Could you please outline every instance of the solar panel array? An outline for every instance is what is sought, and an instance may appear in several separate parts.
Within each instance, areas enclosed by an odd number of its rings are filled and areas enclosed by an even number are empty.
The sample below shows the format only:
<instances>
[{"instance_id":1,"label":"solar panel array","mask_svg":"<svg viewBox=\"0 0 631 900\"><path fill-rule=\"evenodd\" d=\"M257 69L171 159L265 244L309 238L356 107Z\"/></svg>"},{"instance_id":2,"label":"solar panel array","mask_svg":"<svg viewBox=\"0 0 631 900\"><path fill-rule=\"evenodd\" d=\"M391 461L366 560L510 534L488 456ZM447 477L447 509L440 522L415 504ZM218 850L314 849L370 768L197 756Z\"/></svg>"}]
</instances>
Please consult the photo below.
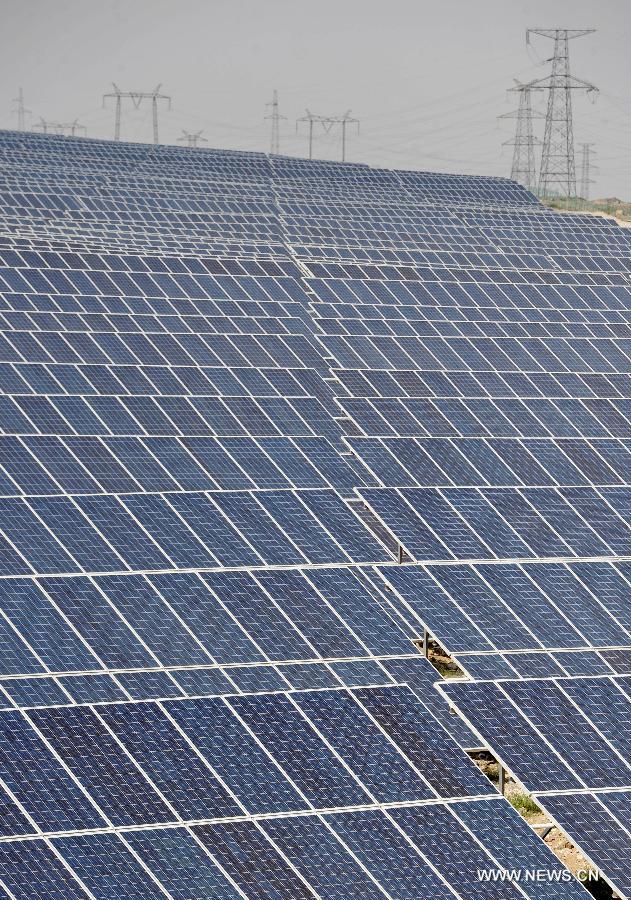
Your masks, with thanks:
<instances>
[{"instance_id":1,"label":"solar panel array","mask_svg":"<svg viewBox=\"0 0 631 900\"><path fill-rule=\"evenodd\" d=\"M508 180L382 170L245 153L134 145L4 132L0 134L0 775L4 824L0 840L0 884L8 896L388 897L586 896L578 882L480 884L477 870L497 867L563 870L560 863L461 750L488 744L621 890L625 882L578 829L572 804L579 795L602 805L627 790L631 656L629 443L631 439L629 233L602 219L557 216ZM471 680L435 690L438 672L416 646L430 635L453 654ZM567 751L582 726L598 754L588 775ZM537 749L549 780L540 780L521 738ZM572 712L572 726L549 735ZM594 777L605 762L610 780Z\"/></svg>"}]
</instances>

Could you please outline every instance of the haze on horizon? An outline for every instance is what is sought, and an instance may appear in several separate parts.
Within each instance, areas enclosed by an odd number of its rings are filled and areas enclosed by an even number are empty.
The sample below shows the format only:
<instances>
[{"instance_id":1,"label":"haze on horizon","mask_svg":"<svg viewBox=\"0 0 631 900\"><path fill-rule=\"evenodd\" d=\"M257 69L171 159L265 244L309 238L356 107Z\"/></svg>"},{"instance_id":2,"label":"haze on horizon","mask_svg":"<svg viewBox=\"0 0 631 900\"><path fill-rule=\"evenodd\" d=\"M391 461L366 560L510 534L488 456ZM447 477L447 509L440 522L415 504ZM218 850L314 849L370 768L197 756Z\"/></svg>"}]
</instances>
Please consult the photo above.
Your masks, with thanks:
<instances>
[{"instance_id":1,"label":"haze on horizon","mask_svg":"<svg viewBox=\"0 0 631 900\"><path fill-rule=\"evenodd\" d=\"M631 28L631 4L626 0L444 0L440 3L415 0L321 0L317 5L298 0L178 0L0 0L2 35L0 62L0 128L17 127L12 101L22 85L31 126L40 119L83 122L90 137L112 138L114 125L113 103L103 109L101 98L114 80L122 90L151 90L159 83L173 98L172 109L160 108L160 142L175 143L185 129L204 132L208 147L269 151L268 103L275 88L279 91L282 153L304 156L307 152L307 127L295 124L307 107L316 114L333 115L349 110L362 121L359 136L350 127L347 159L379 166L509 176L512 150L501 143L512 139L515 121L496 118L515 107L517 98L506 93L515 78L523 81L546 76L553 42L538 37L526 48L526 27L597 27L597 33L571 42L572 72L601 88L595 104L579 92L574 98L574 140L595 142L597 171L591 197L617 196L631 201L631 57L628 51ZM129 104L124 108L122 139L151 141L150 104L134 112ZM340 158L339 130L316 130L314 157ZM577 172L580 176L580 153L577 146ZM545 112L544 97L536 105Z\"/></svg>"}]
</instances>

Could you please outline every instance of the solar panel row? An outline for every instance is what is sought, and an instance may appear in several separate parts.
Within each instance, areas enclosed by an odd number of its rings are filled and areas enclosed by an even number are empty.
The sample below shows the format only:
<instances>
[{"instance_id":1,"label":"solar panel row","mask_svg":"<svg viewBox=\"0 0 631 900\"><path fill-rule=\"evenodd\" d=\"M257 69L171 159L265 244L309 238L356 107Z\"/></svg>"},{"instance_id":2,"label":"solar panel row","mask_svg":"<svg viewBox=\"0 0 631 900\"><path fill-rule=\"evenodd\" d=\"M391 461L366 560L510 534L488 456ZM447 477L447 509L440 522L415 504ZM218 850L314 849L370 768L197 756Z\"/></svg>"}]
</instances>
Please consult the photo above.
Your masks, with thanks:
<instances>
[{"instance_id":1,"label":"solar panel row","mask_svg":"<svg viewBox=\"0 0 631 900\"><path fill-rule=\"evenodd\" d=\"M578 883L480 885L477 869L500 866L562 869L516 813L496 793L440 725L463 747L480 744L481 723L505 737L487 707L473 732L432 686L438 674L412 643L431 633L479 681L451 686L499 692L529 727L557 729L559 769L577 789L561 727L568 684L589 670L622 695L629 650L628 572L618 557L628 554L629 288L627 234L606 221L545 211L523 188L503 180L400 172L220 151L195 151L6 133L0 134L0 351L3 561L1 593L0 727L7 726L7 833L0 841L0 881L11 896L256 896L585 896ZM15 763L14 722L41 762ZM621 749L602 745L602 723L593 744L622 779ZM29 770L38 772L38 820L25 785ZM539 714L537 687L547 675L551 706ZM397 547L432 565L396 565ZM79 822L82 809L99 823Z\"/></svg>"}]
</instances>

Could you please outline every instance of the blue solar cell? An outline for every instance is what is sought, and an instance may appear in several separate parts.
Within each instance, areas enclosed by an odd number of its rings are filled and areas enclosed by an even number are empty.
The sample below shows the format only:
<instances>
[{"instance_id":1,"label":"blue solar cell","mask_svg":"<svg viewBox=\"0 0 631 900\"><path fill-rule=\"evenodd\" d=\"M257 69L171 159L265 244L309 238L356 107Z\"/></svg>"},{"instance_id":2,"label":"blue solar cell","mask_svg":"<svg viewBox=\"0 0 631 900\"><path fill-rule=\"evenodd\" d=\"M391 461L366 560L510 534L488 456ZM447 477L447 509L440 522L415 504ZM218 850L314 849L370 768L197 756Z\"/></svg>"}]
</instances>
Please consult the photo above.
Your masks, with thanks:
<instances>
[{"instance_id":1,"label":"blue solar cell","mask_svg":"<svg viewBox=\"0 0 631 900\"><path fill-rule=\"evenodd\" d=\"M358 660L353 660L334 662L330 663L331 668L342 682L347 686L391 684L393 680L382 665L379 662L367 659L362 659Z\"/></svg>"},{"instance_id":2,"label":"blue solar cell","mask_svg":"<svg viewBox=\"0 0 631 900\"><path fill-rule=\"evenodd\" d=\"M16 706L21 707L66 705L71 702L69 695L63 690L59 682L51 678L16 678L3 682L4 690Z\"/></svg>"},{"instance_id":3,"label":"blue solar cell","mask_svg":"<svg viewBox=\"0 0 631 900\"><path fill-rule=\"evenodd\" d=\"M459 654L457 658L458 664L470 678L477 681L490 679L515 678L516 670L508 660L498 653L490 654Z\"/></svg>"},{"instance_id":4,"label":"blue solar cell","mask_svg":"<svg viewBox=\"0 0 631 900\"><path fill-rule=\"evenodd\" d=\"M440 567L436 566L429 569L432 575L472 621L481 629L489 641L498 649L530 649L540 647L539 642L518 620L479 576L475 568L467 566L449 567Z\"/></svg>"},{"instance_id":5,"label":"blue solar cell","mask_svg":"<svg viewBox=\"0 0 631 900\"><path fill-rule=\"evenodd\" d=\"M41 583L42 587L93 651L97 658L110 667L152 667L157 665L156 660L141 642L130 627L92 582L86 577L71 579L44 579ZM93 663L90 668L100 667Z\"/></svg>"},{"instance_id":6,"label":"blue solar cell","mask_svg":"<svg viewBox=\"0 0 631 900\"><path fill-rule=\"evenodd\" d=\"M234 439L229 445L227 441L221 442L215 439L195 438L188 438L183 441L185 447L203 467L208 474L219 487L227 489L245 489L253 487L263 487L256 478L252 480L250 476L252 467L250 457L247 458L248 465L243 467L244 457L239 460L234 454ZM240 439L246 442L254 443L249 439ZM276 473L280 479L280 473Z\"/></svg>"},{"instance_id":7,"label":"blue solar cell","mask_svg":"<svg viewBox=\"0 0 631 900\"><path fill-rule=\"evenodd\" d=\"M125 897L135 900L165 896L159 886L129 851L121 838L115 834L95 834L64 837L55 839L52 844L94 897L103 898Z\"/></svg>"},{"instance_id":8,"label":"blue solar cell","mask_svg":"<svg viewBox=\"0 0 631 900\"><path fill-rule=\"evenodd\" d=\"M475 730L488 744L519 781L529 790L558 790L578 788L581 784L565 763L554 754L549 745L532 727L509 700L496 684L489 683L452 683L441 688Z\"/></svg>"},{"instance_id":9,"label":"blue solar cell","mask_svg":"<svg viewBox=\"0 0 631 900\"><path fill-rule=\"evenodd\" d=\"M537 556L544 557L568 556L569 547L537 513L516 490L486 490L483 495L495 508L498 512L532 550Z\"/></svg>"},{"instance_id":10,"label":"blue solar cell","mask_svg":"<svg viewBox=\"0 0 631 900\"><path fill-rule=\"evenodd\" d=\"M384 687L370 690L359 688L354 691L354 695L384 730L399 746L439 796L452 797L493 793L494 789L490 783L468 759L465 753L449 741L445 742L446 733L430 713L422 708L410 690L405 687Z\"/></svg>"},{"instance_id":11,"label":"blue solar cell","mask_svg":"<svg viewBox=\"0 0 631 900\"><path fill-rule=\"evenodd\" d=\"M250 813L266 813L305 809L307 804L280 769L271 754L262 749L251 734L229 707L221 699L201 699L166 703L166 709L194 743L203 756Z\"/></svg>"},{"instance_id":12,"label":"blue solar cell","mask_svg":"<svg viewBox=\"0 0 631 900\"><path fill-rule=\"evenodd\" d=\"M588 787L624 786L628 781L628 765L610 748L585 716L580 713L553 682L504 682L503 687L508 695L580 777ZM621 700L618 709L625 710L629 704Z\"/></svg>"},{"instance_id":13,"label":"blue solar cell","mask_svg":"<svg viewBox=\"0 0 631 900\"><path fill-rule=\"evenodd\" d=\"M297 704L340 757L348 765L377 802L395 802L424 799L434 796L432 791L413 769L407 760L376 725L370 721L350 693L334 691L313 693L306 692L296 695Z\"/></svg>"},{"instance_id":14,"label":"blue solar cell","mask_svg":"<svg viewBox=\"0 0 631 900\"><path fill-rule=\"evenodd\" d=\"M154 703L137 704L109 704L99 709L104 722L109 726L163 796L184 819L198 819L239 815L241 808L212 773L211 769L200 760L187 740Z\"/></svg>"},{"instance_id":15,"label":"blue solar cell","mask_svg":"<svg viewBox=\"0 0 631 900\"><path fill-rule=\"evenodd\" d=\"M625 646L628 642L628 635L598 601L597 596L592 595L572 574L572 570L561 564L552 564L544 566L525 564L523 569L538 585L541 589L584 635L588 635L591 643L596 646Z\"/></svg>"},{"instance_id":16,"label":"blue solar cell","mask_svg":"<svg viewBox=\"0 0 631 900\"><path fill-rule=\"evenodd\" d=\"M44 525L32 512L21 499L14 499L0 499L0 518L4 533L27 562L28 566L21 562L14 551L8 546L3 551L5 566L4 574L18 574L33 571L44 574L62 572L79 572L78 564L65 552L62 544L57 541Z\"/></svg>"},{"instance_id":17,"label":"blue solar cell","mask_svg":"<svg viewBox=\"0 0 631 900\"><path fill-rule=\"evenodd\" d=\"M628 525L619 517L611 509L596 493L592 488L564 488L559 491L567 501L590 525L608 546L612 548L615 554L625 555L631 552L631 542Z\"/></svg>"},{"instance_id":18,"label":"blue solar cell","mask_svg":"<svg viewBox=\"0 0 631 900\"><path fill-rule=\"evenodd\" d=\"M212 897L218 900L235 900L240 896L229 880L224 876L219 868L186 828L170 828L168 829L138 830L126 833L125 839L140 858L150 869L174 900L188 900L192 897Z\"/></svg>"},{"instance_id":19,"label":"blue solar cell","mask_svg":"<svg viewBox=\"0 0 631 900\"><path fill-rule=\"evenodd\" d=\"M347 569L329 570L321 569L309 571L308 577L339 615L343 617L359 640L371 653L388 655L413 652L411 639L416 636L416 631L399 618L394 610L389 607L383 595L378 592L370 580L363 578L357 570Z\"/></svg>"},{"instance_id":20,"label":"blue solar cell","mask_svg":"<svg viewBox=\"0 0 631 900\"><path fill-rule=\"evenodd\" d=\"M254 823L227 824L200 826L191 829L195 835L247 896L265 893L283 900L301 900L312 897L313 893L267 839Z\"/></svg>"},{"instance_id":21,"label":"blue solar cell","mask_svg":"<svg viewBox=\"0 0 631 900\"><path fill-rule=\"evenodd\" d=\"M478 838L500 866L506 869L529 869L546 868L555 875L537 883L537 895L543 898L583 898L585 891L575 880L565 880L563 874L565 870L554 853L543 844L535 832L506 801L499 800L484 800L473 803L454 804L451 808L463 824Z\"/></svg>"},{"instance_id":22,"label":"blue solar cell","mask_svg":"<svg viewBox=\"0 0 631 900\"><path fill-rule=\"evenodd\" d=\"M136 634L156 655L163 665L192 665L207 664L213 660L199 645L144 577L137 575L97 578L95 583Z\"/></svg>"},{"instance_id":23,"label":"blue solar cell","mask_svg":"<svg viewBox=\"0 0 631 900\"><path fill-rule=\"evenodd\" d=\"M205 573L204 580L229 612L239 621L248 635L268 658L272 660L304 659L315 658L316 654L278 608L274 606L269 597L256 583L248 573L230 572Z\"/></svg>"},{"instance_id":24,"label":"blue solar cell","mask_svg":"<svg viewBox=\"0 0 631 900\"><path fill-rule=\"evenodd\" d=\"M382 892L356 860L344 848L332 831L320 817L304 816L265 822L264 830L294 866L307 880L320 897L350 897L354 894L367 898L383 897Z\"/></svg>"},{"instance_id":25,"label":"blue solar cell","mask_svg":"<svg viewBox=\"0 0 631 900\"><path fill-rule=\"evenodd\" d=\"M213 494L213 501L240 532L245 535L256 551L269 565L300 564L305 562L305 558L284 535L274 522L249 493L222 492Z\"/></svg>"},{"instance_id":26,"label":"blue solar cell","mask_svg":"<svg viewBox=\"0 0 631 900\"><path fill-rule=\"evenodd\" d=\"M595 795L584 794L549 796L539 799L546 810L557 822L573 843L579 845L588 858L616 887L623 895L631 890L631 878L629 874L628 860L631 856L631 837L599 802Z\"/></svg>"},{"instance_id":27,"label":"blue solar cell","mask_svg":"<svg viewBox=\"0 0 631 900\"><path fill-rule=\"evenodd\" d=\"M587 646L587 637L582 636L566 617L553 604L546 596L525 574L518 565L482 565L477 567L478 571L500 597L532 632L544 646L557 647L576 647ZM531 571L545 571L543 566L533 566Z\"/></svg>"},{"instance_id":28,"label":"blue solar cell","mask_svg":"<svg viewBox=\"0 0 631 900\"><path fill-rule=\"evenodd\" d=\"M522 893L517 885L502 883L498 885L485 883L478 880L480 871L494 867L495 862L480 846L473 837L455 818L447 808L433 805L411 809L392 809L388 815L412 840L426 858L461 896L483 900L495 897L501 898L520 897Z\"/></svg>"},{"instance_id":29,"label":"blue solar cell","mask_svg":"<svg viewBox=\"0 0 631 900\"><path fill-rule=\"evenodd\" d=\"M449 559L454 557L451 553L431 532L397 491L385 489L371 490L361 489L361 496L370 506L379 518L393 533L408 553L417 559Z\"/></svg>"},{"instance_id":30,"label":"blue solar cell","mask_svg":"<svg viewBox=\"0 0 631 900\"><path fill-rule=\"evenodd\" d=\"M93 438L66 438L66 445L99 483L104 491L113 493L138 490L138 482L133 480L112 454L100 441Z\"/></svg>"},{"instance_id":31,"label":"blue solar cell","mask_svg":"<svg viewBox=\"0 0 631 900\"><path fill-rule=\"evenodd\" d=\"M0 878L11 896L18 898L35 897L62 897L70 900L89 896L72 874L63 864L48 845L43 840L20 842L5 842L0 844Z\"/></svg>"},{"instance_id":32,"label":"blue solar cell","mask_svg":"<svg viewBox=\"0 0 631 900\"><path fill-rule=\"evenodd\" d=\"M166 574L150 576L151 582L217 662L226 663L262 661L264 658L260 650L252 641L243 629L197 575L192 573L170 573Z\"/></svg>"},{"instance_id":33,"label":"blue solar cell","mask_svg":"<svg viewBox=\"0 0 631 900\"><path fill-rule=\"evenodd\" d=\"M630 813L631 807L629 803L631 792L619 792L603 793L599 794L599 798L607 808L615 817L628 831L631 824L631 817Z\"/></svg>"},{"instance_id":34,"label":"blue solar cell","mask_svg":"<svg viewBox=\"0 0 631 900\"><path fill-rule=\"evenodd\" d=\"M0 603L4 613L23 637L41 662L53 671L77 671L103 668L97 658L65 620L36 582L24 579L3 579L0 585ZM43 670L42 666L26 657L19 663L20 671L26 674ZM6 665L10 665L11 642L7 640L5 645Z\"/></svg>"},{"instance_id":35,"label":"blue solar cell","mask_svg":"<svg viewBox=\"0 0 631 900\"><path fill-rule=\"evenodd\" d=\"M141 672L120 672L116 677L121 686L132 699L142 700L180 697L184 694L179 686L166 671L145 671Z\"/></svg>"},{"instance_id":36,"label":"blue solar cell","mask_svg":"<svg viewBox=\"0 0 631 900\"><path fill-rule=\"evenodd\" d=\"M348 554L355 562L384 561L390 558L382 545L378 542L346 503L334 491L300 491L299 495L302 501L323 524L336 541L344 546Z\"/></svg>"},{"instance_id":37,"label":"blue solar cell","mask_svg":"<svg viewBox=\"0 0 631 900\"><path fill-rule=\"evenodd\" d=\"M339 563L348 561L352 555L352 543L348 555L345 551L345 544L338 530L337 538L341 546L332 539L316 518L300 501L297 495L288 491L271 491L257 493L257 500L281 527L286 535L299 547L311 564Z\"/></svg>"},{"instance_id":38,"label":"blue solar cell","mask_svg":"<svg viewBox=\"0 0 631 900\"><path fill-rule=\"evenodd\" d=\"M216 565L216 559L196 536L195 532L182 521L168 502L167 497L155 495L127 495L122 499L127 509L147 532L165 551L178 568L186 568Z\"/></svg>"},{"instance_id":39,"label":"blue solar cell","mask_svg":"<svg viewBox=\"0 0 631 900\"><path fill-rule=\"evenodd\" d=\"M472 620L465 615L448 594L424 567L386 567L380 570L382 574L412 612L436 638L447 642L451 651L486 650L493 649L492 645Z\"/></svg>"},{"instance_id":40,"label":"blue solar cell","mask_svg":"<svg viewBox=\"0 0 631 900\"><path fill-rule=\"evenodd\" d=\"M329 604L326 590L320 595L306 579L302 573L287 571L262 571L256 573L256 579L262 586L270 597L277 603L316 652L325 657L363 656L365 651L346 624L338 616L344 617L345 611L338 606ZM343 581L347 570L336 569ZM313 651L309 651L308 656L314 656ZM318 582L314 579L314 585L318 588ZM315 577L320 573L312 572Z\"/></svg>"},{"instance_id":41,"label":"blue solar cell","mask_svg":"<svg viewBox=\"0 0 631 900\"><path fill-rule=\"evenodd\" d=\"M557 532L578 556L591 556L608 555L609 549L605 543L599 538L589 526L556 491L543 489L530 490L526 489L522 492L523 496Z\"/></svg>"},{"instance_id":42,"label":"blue solar cell","mask_svg":"<svg viewBox=\"0 0 631 900\"><path fill-rule=\"evenodd\" d=\"M146 778L138 769L93 712L88 707L66 707L34 710L28 714L46 739L112 822L121 825L155 823L173 821L176 816L165 804Z\"/></svg>"},{"instance_id":43,"label":"blue solar cell","mask_svg":"<svg viewBox=\"0 0 631 900\"><path fill-rule=\"evenodd\" d=\"M107 544L77 507L66 497L50 497L48 498L31 498L29 504L31 508L79 564L84 571L119 571L123 565L121 559Z\"/></svg>"},{"instance_id":44,"label":"blue solar cell","mask_svg":"<svg viewBox=\"0 0 631 900\"><path fill-rule=\"evenodd\" d=\"M76 497L75 501L109 543L126 561L130 568L142 570L168 568L172 567L171 563L149 536L130 514L119 500L113 496L100 496L96 497Z\"/></svg>"},{"instance_id":45,"label":"blue solar cell","mask_svg":"<svg viewBox=\"0 0 631 900\"><path fill-rule=\"evenodd\" d=\"M221 495L214 494L212 501L207 494L169 494L169 501L173 507L184 519L201 539L219 563L225 566L259 565L262 559L246 541L251 541L249 532L238 530L239 522L235 522L237 529L233 525L231 519L219 510L214 502L214 498Z\"/></svg>"},{"instance_id":46,"label":"blue solar cell","mask_svg":"<svg viewBox=\"0 0 631 900\"><path fill-rule=\"evenodd\" d=\"M77 703L108 702L126 699L124 693L111 676L107 675L76 675L58 679L59 683L72 698Z\"/></svg>"},{"instance_id":47,"label":"blue solar cell","mask_svg":"<svg viewBox=\"0 0 631 900\"><path fill-rule=\"evenodd\" d=\"M72 779L31 726L30 722L20 712L3 712L0 716L0 773L4 783L26 812L41 829L55 831L104 827L106 823L104 818ZM25 833L25 824L20 814L9 805L6 828L16 828L15 834Z\"/></svg>"},{"instance_id":48,"label":"blue solar cell","mask_svg":"<svg viewBox=\"0 0 631 900\"><path fill-rule=\"evenodd\" d=\"M3 436L0 440L0 452L4 469L19 487L17 491L10 480L2 475L0 483L0 490L2 494L12 494L22 492L32 494L44 493L49 494L58 492L58 488L53 480L39 463L26 449L17 437Z\"/></svg>"},{"instance_id":49,"label":"blue solar cell","mask_svg":"<svg viewBox=\"0 0 631 900\"><path fill-rule=\"evenodd\" d=\"M329 808L344 805L370 803L369 797L336 757L287 697L270 695L266 696L230 697L230 705L243 720L310 802L321 808Z\"/></svg>"},{"instance_id":50,"label":"blue solar cell","mask_svg":"<svg viewBox=\"0 0 631 900\"><path fill-rule=\"evenodd\" d=\"M338 687L340 682L329 665L323 664L290 664L277 666L278 671L291 687L300 690L305 690L323 688Z\"/></svg>"},{"instance_id":51,"label":"blue solar cell","mask_svg":"<svg viewBox=\"0 0 631 900\"><path fill-rule=\"evenodd\" d=\"M290 684L282 675L278 667L270 665L260 665L258 666L232 666L226 670L238 690L243 693L256 693L282 691L286 691Z\"/></svg>"},{"instance_id":52,"label":"blue solar cell","mask_svg":"<svg viewBox=\"0 0 631 900\"><path fill-rule=\"evenodd\" d=\"M387 816L381 811L372 810L329 815L324 818L338 837L375 879L388 893L402 897L429 897L444 900L453 896L450 890Z\"/></svg>"},{"instance_id":53,"label":"blue solar cell","mask_svg":"<svg viewBox=\"0 0 631 900\"><path fill-rule=\"evenodd\" d=\"M402 493L405 499L415 511L427 524L456 558L485 558L489 552L483 542L476 536L475 532L450 506L436 490L430 489L405 489Z\"/></svg>"}]
</instances>

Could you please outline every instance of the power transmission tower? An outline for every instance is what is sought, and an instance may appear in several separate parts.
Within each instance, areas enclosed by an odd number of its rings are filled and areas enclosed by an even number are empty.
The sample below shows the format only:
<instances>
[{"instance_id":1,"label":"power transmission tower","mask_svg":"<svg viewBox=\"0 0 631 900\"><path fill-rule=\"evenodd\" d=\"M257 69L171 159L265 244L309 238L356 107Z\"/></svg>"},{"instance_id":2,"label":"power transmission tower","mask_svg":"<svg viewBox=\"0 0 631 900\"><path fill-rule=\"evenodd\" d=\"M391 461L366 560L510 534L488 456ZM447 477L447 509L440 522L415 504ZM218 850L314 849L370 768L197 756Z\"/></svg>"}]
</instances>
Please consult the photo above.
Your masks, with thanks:
<instances>
[{"instance_id":1,"label":"power transmission tower","mask_svg":"<svg viewBox=\"0 0 631 900\"><path fill-rule=\"evenodd\" d=\"M171 97L160 93L161 83L151 92L144 92L134 91L122 92L114 82L113 84L114 91L103 95L103 106L107 98L115 98L116 103L115 108L115 125L114 140L119 142L120 138L122 109L122 101L126 98L130 99L134 108L138 110L143 100L150 100L152 105L153 143L159 144L158 125L158 101L163 100L168 101L168 108L171 109Z\"/></svg>"},{"instance_id":2,"label":"power transmission tower","mask_svg":"<svg viewBox=\"0 0 631 900\"><path fill-rule=\"evenodd\" d=\"M86 137L87 131L86 127L80 124L77 119L70 123L56 122L40 118L39 122L34 125L34 129L40 129L45 134L54 134L60 136L70 136L75 137L79 135Z\"/></svg>"},{"instance_id":3,"label":"power transmission tower","mask_svg":"<svg viewBox=\"0 0 631 900\"><path fill-rule=\"evenodd\" d=\"M593 33L596 29L527 29L526 40L530 44L530 35L535 34L554 40L554 53L551 59L551 73L549 77L532 82L530 87L548 88L548 100L539 183L539 195L571 197L576 195L576 180L572 112L572 90L584 90L590 93L598 90L593 84L570 75L569 40Z\"/></svg>"},{"instance_id":4,"label":"power transmission tower","mask_svg":"<svg viewBox=\"0 0 631 900\"><path fill-rule=\"evenodd\" d=\"M196 148L200 142L207 142L206 138L202 136L203 130L195 132L190 132L184 129L182 130L183 136L177 139L180 141L186 141L188 147Z\"/></svg>"},{"instance_id":5,"label":"power transmission tower","mask_svg":"<svg viewBox=\"0 0 631 900\"><path fill-rule=\"evenodd\" d=\"M593 167L591 161L593 143L581 143L580 146L582 150L581 164L580 197L585 200L589 200L589 185L595 182L590 176Z\"/></svg>"},{"instance_id":6,"label":"power transmission tower","mask_svg":"<svg viewBox=\"0 0 631 900\"><path fill-rule=\"evenodd\" d=\"M297 132L299 123L304 122L308 122L308 143L309 151L308 158L313 159L313 147L314 125L317 123L321 124L323 129L327 134L330 133L332 127L335 122L335 118L317 115L312 113L306 108L306 115L296 121L296 130Z\"/></svg>"},{"instance_id":7,"label":"power transmission tower","mask_svg":"<svg viewBox=\"0 0 631 900\"><path fill-rule=\"evenodd\" d=\"M278 101L278 93L276 89L273 92L273 98L271 102L266 104L267 107L272 107L272 113L264 118L271 121L271 136L270 153L278 155L280 151L280 140L279 142L280 133L279 124L281 119L286 120L287 117L279 114Z\"/></svg>"},{"instance_id":8,"label":"power transmission tower","mask_svg":"<svg viewBox=\"0 0 631 900\"><path fill-rule=\"evenodd\" d=\"M18 95L13 101L16 106L14 110L17 116L18 124L18 131L25 131L25 119L27 114L31 114L31 111L25 108L24 103L23 89L19 86Z\"/></svg>"},{"instance_id":9,"label":"power transmission tower","mask_svg":"<svg viewBox=\"0 0 631 900\"><path fill-rule=\"evenodd\" d=\"M342 134L342 161L344 162L346 158L346 127L350 124L356 124L357 128L357 134L359 134L359 130L360 124L359 120L350 116L350 110L347 110L337 121L341 122Z\"/></svg>"},{"instance_id":10,"label":"power transmission tower","mask_svg":"<svg viewBox=\"0 0 631 900\"><path fill-rule=\"evenodd\" d=\"M516 86L508 90L518 93L519 100L518 109L498 116L502 119L511 118L516 119L516 129L514 141L504 141L503 146L514 146L510 177L530 191L536 191L535 145L542 143L533 133L533 118L544 118L541 113L533 112L531 95L533 88L530 83L523 84L515 80ZM543 90L541 87L533 90Z\"/></svg>"},{"instance_id":11,"label":"power transmission tower","mask_svg":"<svg viewBox=\"0 0 631 900\"><path fill-rule=\"evenodd\" d=\"M302 122L308 122L309 126L308 136L309 138L309 159L312 159L314 125L317 123L321 124L325 133L329 134L334 125L341 124L342 142L342 161L345 161L346 153L346 127L350 124L356 124L359 133L359 120L350 116L350 109L340 116L322 116L313 114L307 108L306 115L296 121L296 130L298 130L298 124Z\"/></svg>"},{"instance_id":12,"label":"power transmission tower","mask_svg":"<svg viewBox=\"0 0 631 900\"><path fill-rule=\"evenodd\" d=\"M76 118L73 122L65 124L63 127L69 131L70 136L74 137L78 134L82 132L84 138L87 134L87 130L86 127L80 124Z\"/></svg>"}]
</instances>

